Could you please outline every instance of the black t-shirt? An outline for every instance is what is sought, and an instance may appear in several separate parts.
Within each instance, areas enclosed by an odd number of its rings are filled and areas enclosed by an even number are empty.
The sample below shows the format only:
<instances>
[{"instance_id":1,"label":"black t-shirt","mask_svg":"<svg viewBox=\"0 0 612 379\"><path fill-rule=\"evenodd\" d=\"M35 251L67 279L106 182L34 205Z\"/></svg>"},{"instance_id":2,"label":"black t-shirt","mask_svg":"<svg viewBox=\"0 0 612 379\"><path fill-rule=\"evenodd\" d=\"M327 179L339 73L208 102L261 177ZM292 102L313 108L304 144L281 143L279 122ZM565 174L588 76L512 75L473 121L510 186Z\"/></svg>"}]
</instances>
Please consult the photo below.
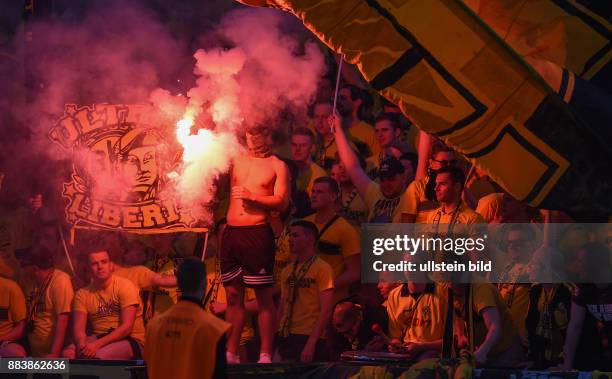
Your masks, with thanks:
<instances>
[{"instance_id":1,"label":"black t-shirt","mask_svg":"<svg viewBox=\"0 0 612 379\"><path fill-rule=\"evenodd\" d=\"M597 320L604 323L608 329L612 328L612 284L604 288L599 288L592 284L586 284L578 286L578 290L573 299L575 303L585 308L589 314Z\"/></svg>"},{"instance_id":2,"label":"black t-shirt","mask_svg":"<svg viewBox=\"0 0 612 379\"><path fill-rule=\"evenodd\" d=\"M581 342L576 357L577 361L585 361L582 365L578 362L574 362L577 369L601 369L610 367L611 363L609 360L611 349L610 343L612 342L612 285L609 285L605 288L599 288L592 284L581 284L572 299L577 305L584 307L587 313L581 335Z\"/></svg>"}]
</instances>

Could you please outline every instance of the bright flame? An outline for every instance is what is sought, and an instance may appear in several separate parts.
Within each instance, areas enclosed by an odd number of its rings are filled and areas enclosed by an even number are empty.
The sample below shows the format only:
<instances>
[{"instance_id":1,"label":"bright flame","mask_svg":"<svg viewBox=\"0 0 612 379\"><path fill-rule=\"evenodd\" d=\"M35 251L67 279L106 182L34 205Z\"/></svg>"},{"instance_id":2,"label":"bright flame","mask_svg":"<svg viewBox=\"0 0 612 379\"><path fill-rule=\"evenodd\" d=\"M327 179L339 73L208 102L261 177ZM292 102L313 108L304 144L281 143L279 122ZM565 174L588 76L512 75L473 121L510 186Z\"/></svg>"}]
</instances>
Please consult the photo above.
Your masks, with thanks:
<instances>
[{"instance_id":1,"label":"bright flame","mask_svg":"<svg viewBox=\"0 0 612 379\"><path fill-rule=\"evenodd\" d=\"M214 135L210 130L204 129L199 129L196 135L191 134L191 128L194 123L192 119L188 118L185 118L177 122L177 128L176 133L178 141L182 145L184 150L183 155L183 162L193 162L208 154L208 150L210 146L210 142L214 140Z\"/></svg>"}]
</instances>

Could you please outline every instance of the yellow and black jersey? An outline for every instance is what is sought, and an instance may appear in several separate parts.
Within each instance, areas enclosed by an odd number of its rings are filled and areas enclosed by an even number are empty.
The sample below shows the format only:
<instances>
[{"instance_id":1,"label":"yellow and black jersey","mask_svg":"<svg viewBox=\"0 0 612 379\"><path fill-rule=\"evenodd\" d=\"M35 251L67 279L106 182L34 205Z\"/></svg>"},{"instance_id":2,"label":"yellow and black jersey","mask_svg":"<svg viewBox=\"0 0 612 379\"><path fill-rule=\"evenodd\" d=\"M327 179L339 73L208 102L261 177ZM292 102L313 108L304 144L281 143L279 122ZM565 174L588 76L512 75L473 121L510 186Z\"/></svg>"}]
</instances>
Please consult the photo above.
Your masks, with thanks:
<instances>
[{"instance_id":1,"label":"yellow and black jersey","mask_svg":"<svg viewBox=\"0 0 612 379\"><path fill-rule=\"evenodd\" d=\"M389 337L397 339L405 343L424 342L431 342L443 339L444 329L444 322L447 312L447 297L445 288L443 288L432 283L426 286L425 291L415 294L410 293L408 289L408 285L404 284L395 288L390 292L386 303L386 307L389 320Z\"/></svg>"}]
</instances>

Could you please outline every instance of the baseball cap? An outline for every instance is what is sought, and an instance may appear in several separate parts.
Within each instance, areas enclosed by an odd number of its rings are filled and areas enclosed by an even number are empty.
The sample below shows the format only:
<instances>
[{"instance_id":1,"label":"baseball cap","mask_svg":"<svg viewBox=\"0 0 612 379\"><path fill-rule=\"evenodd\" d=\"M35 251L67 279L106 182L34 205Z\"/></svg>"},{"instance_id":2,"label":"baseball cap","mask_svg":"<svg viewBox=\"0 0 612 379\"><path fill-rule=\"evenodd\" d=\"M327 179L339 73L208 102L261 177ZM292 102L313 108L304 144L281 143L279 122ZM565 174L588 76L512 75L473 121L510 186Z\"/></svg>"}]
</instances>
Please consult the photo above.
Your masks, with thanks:
<instances>
[{"instance_id":1,"label":"baseball cap","mask_svg":"<svg viewBox=\"0 0 612 379\"><path fill-rule=\"evenodd\" d=\"M381 179L384 178L392 178L399 174L404 173L404 167L398 159L392 158L385 158L381 163L379 169L378 175Z\"/></svg>"},{"instance_id":2,"label":"baseball cap","mask_svg":"<svg viewBox=\"0 0 612 379\"><path fill-rule=\"evenodd\" d=\"M42 269L45 269L53 267L53 253L46 247L37 243L36 245L21 249L15 249L15 257L20 263L21 267L30 266L37 266Z\"/></svg>"}]
</instances>

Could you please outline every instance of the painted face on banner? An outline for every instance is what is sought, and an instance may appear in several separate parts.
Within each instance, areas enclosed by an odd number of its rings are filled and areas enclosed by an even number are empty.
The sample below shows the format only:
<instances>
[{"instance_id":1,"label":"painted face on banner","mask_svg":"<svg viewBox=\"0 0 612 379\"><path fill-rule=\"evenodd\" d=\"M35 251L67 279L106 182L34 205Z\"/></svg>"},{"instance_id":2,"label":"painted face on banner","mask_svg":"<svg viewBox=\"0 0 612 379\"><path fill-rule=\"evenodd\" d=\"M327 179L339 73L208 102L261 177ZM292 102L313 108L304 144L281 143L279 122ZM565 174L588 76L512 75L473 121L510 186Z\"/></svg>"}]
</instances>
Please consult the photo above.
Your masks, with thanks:
<instances>
[{"instance_id":1,"label":"painted face on banner","mask_svg":"<svg viewBox=\"0 0 612 379\"><path fill-rule=\"evenodd\" d=\"M67 221L72 224L109 229L138 230L143 229L152 230L191 226L194 221L187 210L182 210L173 195L174 191L169 186L169 172L180 166L182 150L171 143L176 137L172 132L168 133L151 107L136 105L97 104L91 107L66 106L65 114L50 131L49 136L52 141L73 153L74 168L70 182L64 184L63 194L68 200L66 211Z\"/></svg>"}]
</instances>

